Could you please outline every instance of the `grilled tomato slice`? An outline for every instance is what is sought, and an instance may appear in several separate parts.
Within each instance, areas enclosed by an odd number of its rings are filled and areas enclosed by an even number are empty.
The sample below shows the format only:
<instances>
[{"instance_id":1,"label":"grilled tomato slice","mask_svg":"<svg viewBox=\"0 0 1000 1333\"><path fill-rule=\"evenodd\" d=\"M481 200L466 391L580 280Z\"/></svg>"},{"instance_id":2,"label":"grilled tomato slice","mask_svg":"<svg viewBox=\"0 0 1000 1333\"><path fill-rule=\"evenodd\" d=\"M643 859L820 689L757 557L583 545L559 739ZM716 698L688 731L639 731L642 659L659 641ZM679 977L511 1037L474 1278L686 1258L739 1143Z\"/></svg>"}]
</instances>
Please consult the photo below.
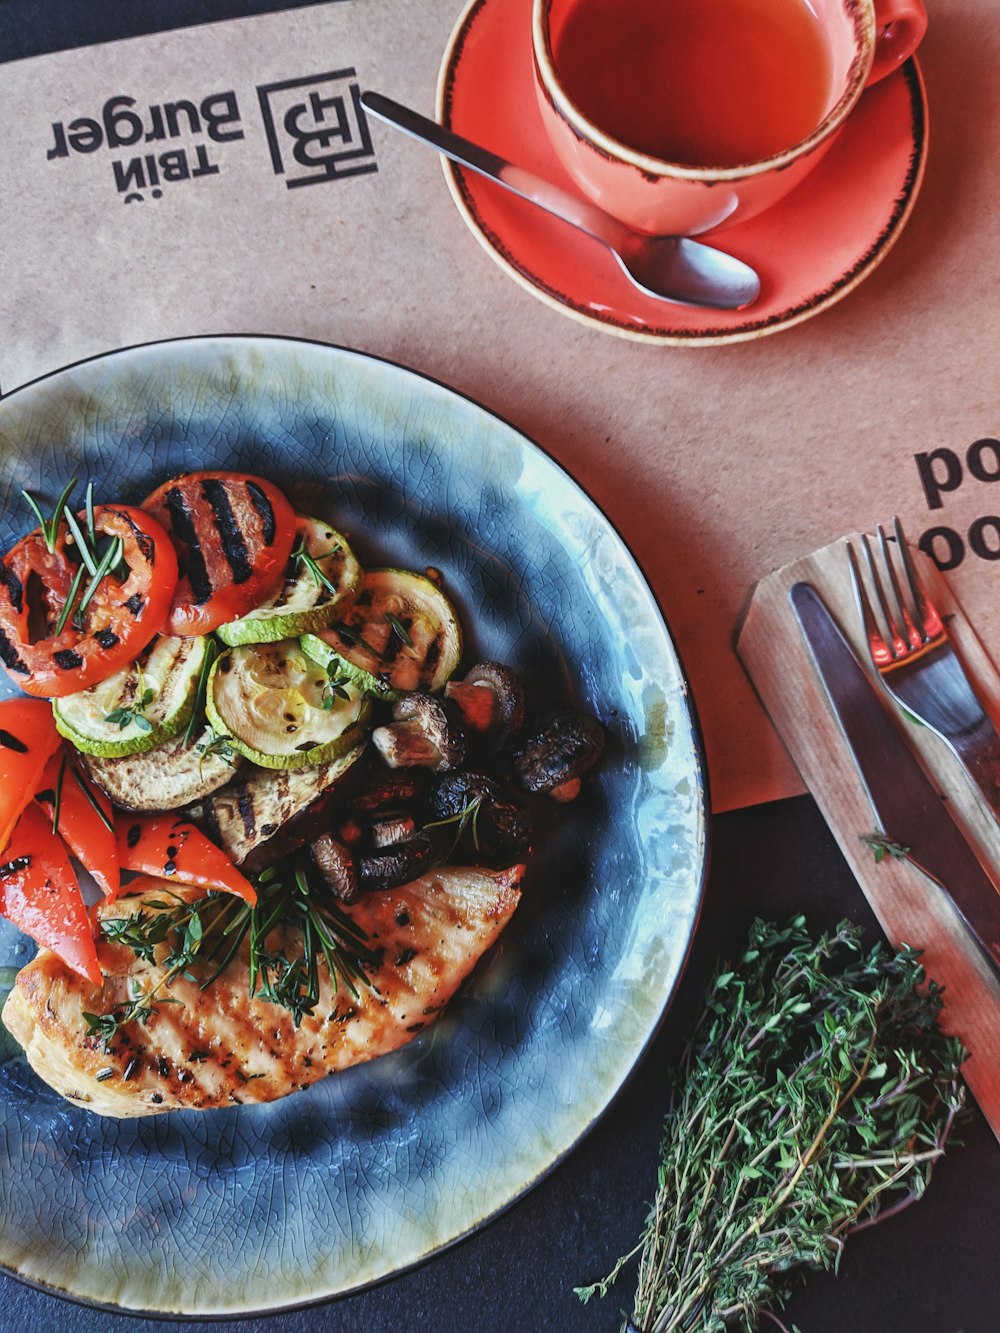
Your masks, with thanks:
<instances>
[{"instance_id":1,"label":"grilled tomato slice","mask_svg":"<svg viewBox=\"0 0 1000 1333\"><path fill-rule=\"evenodd\" d=\"M121 505L96 506L93 517L97 537L121 540L119 561L98 579L81 566L80 554L64 521L49 540L40 527L19 542L0 561L0 658L12 679L28 694L45 697L61 697L102 681L136 657L161 629L172 602L177 580L177 558L168 534L154 517L140 509Z\"/></svg>"},{"instance_id":2,"label":"grilled tomato slice","mask_svg":"<svg viewBox=\"0 0 1000 1333\"><path fill-rule=\"evenodd\" d=\"M206 635L220 625L241 618L277 589L285 576L296 531L296 513L278 488L263 478L232 472L193 472L163 484L144 501L143 508L155 516L171 534L179 559L180 575L165 631L172 636Z\"/></svg>"}]
</instances>

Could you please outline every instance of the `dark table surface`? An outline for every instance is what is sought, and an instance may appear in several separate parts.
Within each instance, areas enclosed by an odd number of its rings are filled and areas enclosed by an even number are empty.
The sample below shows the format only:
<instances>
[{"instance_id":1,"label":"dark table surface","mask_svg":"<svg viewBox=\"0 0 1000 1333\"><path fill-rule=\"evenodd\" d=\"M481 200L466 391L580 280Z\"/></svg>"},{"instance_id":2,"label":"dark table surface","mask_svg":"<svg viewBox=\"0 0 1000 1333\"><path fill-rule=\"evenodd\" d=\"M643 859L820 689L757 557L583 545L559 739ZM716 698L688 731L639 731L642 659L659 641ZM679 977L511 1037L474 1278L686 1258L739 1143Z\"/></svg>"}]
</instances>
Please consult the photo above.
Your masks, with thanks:
<instances>
[{"instance_id":1,"label":"dark table surface","mask_svg":"<svg viewBox=\"0 0 1000 1333\"><path fill-rule=\"evenodd\" d=\"M313 1330L432 1330L436 1333L615 1330L631 1294L628 1275L606 1300L581 1307L571 1288L602 1275L637 1239L654 1189L659 1135L667 1101L669 1065L677 1059L687 1023L715 957L736 952L754 915L782 920L802 910L817 930L849 917L876 937L877 927L860 890L811 799L803 797L714 818L712 829L712 862L703 914L684 981L663 1027L632 1079L585 1141L526 1197L480 1232L424 1265L367 1291L312 1308L257 1318L197 1323L198 1329L241 1329L285 1333ZM804 1333L993 1333L1000 1327L1000 1148L974 1107L956 1144L939 1165L924 1200L892 1220L850 1240L838 1275L810 1274L795 1293L783 1318ZM286 0L0 0L0 61L202 22L298 7ZM129 1333L164 1326L156 1321L79 1306L0 1275L0 1333L60 1329L70 1333Z\"/></svg>"}]
</instances>

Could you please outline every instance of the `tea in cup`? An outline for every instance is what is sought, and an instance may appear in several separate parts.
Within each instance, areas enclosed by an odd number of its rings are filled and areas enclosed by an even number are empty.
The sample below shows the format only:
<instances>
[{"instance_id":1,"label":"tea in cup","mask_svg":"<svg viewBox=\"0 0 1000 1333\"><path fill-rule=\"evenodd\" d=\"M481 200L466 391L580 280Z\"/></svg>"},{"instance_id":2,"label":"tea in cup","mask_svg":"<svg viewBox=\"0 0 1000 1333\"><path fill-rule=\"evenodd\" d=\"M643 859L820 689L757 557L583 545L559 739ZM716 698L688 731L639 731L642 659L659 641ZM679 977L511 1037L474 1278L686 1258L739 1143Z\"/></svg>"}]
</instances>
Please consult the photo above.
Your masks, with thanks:
<instances>
[{"instance_id":1,"label":"tea in cup","mask_svg":"<svg viewBox=\"0 0 1000 1333\"><path fill-rule=\"evenodd\" d=\"M536 90L543 123L559 159L583 194L630 226L649 233L696 235L747 219L771 206L801 182L829 149L866 87L895 69L915 51L928 22L920 0L618 0L533 0L532 33Z\"/></svg>"}]
</instances>

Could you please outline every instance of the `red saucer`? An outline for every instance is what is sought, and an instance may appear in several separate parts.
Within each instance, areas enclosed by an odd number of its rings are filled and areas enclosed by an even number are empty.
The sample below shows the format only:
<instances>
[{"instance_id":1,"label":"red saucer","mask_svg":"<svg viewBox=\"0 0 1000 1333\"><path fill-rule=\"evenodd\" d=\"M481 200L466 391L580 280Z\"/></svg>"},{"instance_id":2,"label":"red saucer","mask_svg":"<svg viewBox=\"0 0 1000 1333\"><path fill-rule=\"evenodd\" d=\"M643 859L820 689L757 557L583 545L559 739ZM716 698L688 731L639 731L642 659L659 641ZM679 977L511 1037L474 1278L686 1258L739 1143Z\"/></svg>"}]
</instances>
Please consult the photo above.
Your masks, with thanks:
<instances>
[{"instance_id":1,"label":"red saucer","mask_svg":"<svg viewBox=\"0 0 1000 1333\"><path fill-rule=\"evenodd\" d=\"M710 242L755 266L762 278L762 294L751 308L738 312L709 311L665 303L637 292L601 244L484 178L445 161L445 173L461 213L488 253L507 272L541 300L591 326L632 339L676 345L711 345L757 338L806 320L843 298L884 259L908 220L922 179L927 149L927 111L924 84L916 60L911 61L865 93L834 148L796 191L764 214L719 233ZM456 27L445 54L438 88L438 115L446 126L570 189L571 184L550 147L539 118L532 81L531 0L472 0Z\"/></svg>"}]
</instances>

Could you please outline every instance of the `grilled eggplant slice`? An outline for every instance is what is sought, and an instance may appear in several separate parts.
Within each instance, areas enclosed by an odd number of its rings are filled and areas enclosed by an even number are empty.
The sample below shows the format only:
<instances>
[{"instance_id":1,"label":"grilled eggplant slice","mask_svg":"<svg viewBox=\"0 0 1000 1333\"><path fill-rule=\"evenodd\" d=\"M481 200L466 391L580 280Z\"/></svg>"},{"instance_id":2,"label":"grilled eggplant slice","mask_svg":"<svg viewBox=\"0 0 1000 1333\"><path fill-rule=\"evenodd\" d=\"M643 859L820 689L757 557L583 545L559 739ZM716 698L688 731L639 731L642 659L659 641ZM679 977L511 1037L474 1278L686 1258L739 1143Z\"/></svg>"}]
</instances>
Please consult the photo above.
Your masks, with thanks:
<instances>
[{"instance_id":1,"label":"grilled eggplant slice","mask_svg":"<svg viewBox=\"0 0 1000 1333\"><path fill-rule=\"evenodd\" d=\"M118 807L130 811L176 810L203 799L229 782L244 761L241 755L219 742L211 728L206 727L188 743L182 734L154 749L137 754L110 758L83 754L82 760L90 777Z\"/></svg>"},{"instance_id":2,"label":"grilled eggplant slice","mask_svg":"<svg viewBox=\"0 0 1000 1333\"><path fill-rule=\"evenodd\" d=\"M269 770L247 766L229 783L192 807L186 813L244 869L255 869L310 839L313 834L302 826L302 821L320 801L334 800L351 782L354 768L367 747L359 743L354 749L326 763L295 770Z\"/></svg>"}]
</instances>

